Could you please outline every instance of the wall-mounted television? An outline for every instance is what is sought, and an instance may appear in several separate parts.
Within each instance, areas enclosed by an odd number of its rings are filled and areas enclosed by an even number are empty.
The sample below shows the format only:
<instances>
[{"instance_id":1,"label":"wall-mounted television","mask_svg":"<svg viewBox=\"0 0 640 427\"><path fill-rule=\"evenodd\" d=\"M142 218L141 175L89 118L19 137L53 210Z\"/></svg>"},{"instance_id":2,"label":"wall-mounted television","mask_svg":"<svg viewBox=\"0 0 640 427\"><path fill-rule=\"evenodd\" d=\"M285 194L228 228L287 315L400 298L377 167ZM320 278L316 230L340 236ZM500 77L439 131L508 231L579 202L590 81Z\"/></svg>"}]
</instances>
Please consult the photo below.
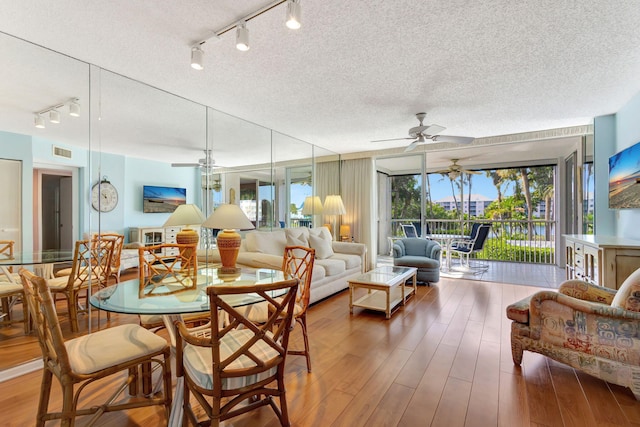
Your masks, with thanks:
<instances>
[{"instance_id":1,"label":"wall-mounted television","mask_svg":"<svg viewBox=\"0 0 640 427\"><path fill-rule=\"evenodd\" d=\"M609 207L615 209L640 208L640 141L634 145L627 148L614 155L609 158Z\"/></svg>"},{"instance_id":2,"label":"wall-mounted television","mask_svg":"<svg viewBox=\"0 0 640 427\"><path fill-rule=\"evenodd\" d=\"M186 188L155 186L144 185L143 188L143 213L171 213L180 205L186 203Z\"/></svg>"}]
</instances>

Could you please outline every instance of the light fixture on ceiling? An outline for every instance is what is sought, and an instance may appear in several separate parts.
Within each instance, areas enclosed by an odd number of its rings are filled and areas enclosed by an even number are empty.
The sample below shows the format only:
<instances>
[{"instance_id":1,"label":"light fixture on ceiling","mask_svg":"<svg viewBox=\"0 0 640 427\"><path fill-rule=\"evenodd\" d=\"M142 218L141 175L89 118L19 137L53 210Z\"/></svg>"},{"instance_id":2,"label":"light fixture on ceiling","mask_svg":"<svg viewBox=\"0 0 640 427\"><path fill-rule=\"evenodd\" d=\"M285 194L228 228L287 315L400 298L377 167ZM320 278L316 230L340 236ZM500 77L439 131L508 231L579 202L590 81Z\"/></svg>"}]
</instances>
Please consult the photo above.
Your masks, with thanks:
<instances>
[{"instance_id":1,"label":"light fixture on ceiling","mask_svg":"<svg viewBox=\"0 0 640 427\"><path fill-rule=\"evenodd\" d=\"M79 117L80 115L80 106L77 98L75 98L70 101L69 106L69 115L73 117Z\"/></svg>"},{"instance_id":2,"label":"light fixture on ceiling","mask_svg":"<svg viewBox=\"0 0 640 427\"><path fill-rule=\"evenodd\" d=\"M60 112L55 109L49 111L49 119L51 123L58 124L60 123Z\"/></svg>"},{"instance_id":3,"label":"light fixture on ceiling","mask_svg":"<svg viewBox=\"0 0 640 427\"><path fill-rule=\"evenodd\" d=\"M203 70L204 66L203 65L203 61L204 53L200 46L201 45L196 45L192 47L191 54L191 67L197 70Z\"/></svg>"},{"instance_id":4,"label":"light fixture on ceiling","mask_svg":"<svg viewBox=\"0 0 640 427\"><path fill-rule=\"evenodd\" d=\"M49 113L49 122L58 124L61 123L61 115L59 110L68 104L69 111L69 115L73 117L80 117L80 108L79 99L74 97L66 101L46 108L42 110L35 113L34 122L34 126L38 128L45 128L44 119L45 114Z\"/></svg>"},{"instance_id":5,"label":"light fixture on ceiling","mask_svg":"<svg viewBox=\"0 0 640 427\"><path fill-rule=\"evenodd\" d=\"M301 28L301 9L300 5L299 0L287 0L286 26L289 28L295 30Z\"/></svg>"},{"instance_id":6,"label":"light fixture on ceiling","mask_svg":"<svg viewBox=\"0 0 640 427\"><path fill-rule=\"evenodd\" d=\"M45 127L45 123L44 119L41 115L37 114L36 114L34 118L34 126L37 128L44 129Z\"/></svg>"},{"instance_id":7,"label":"light fixture on ceiling","mask_svg":"<svg viewBox=\"0 0 640 427\"><path fill-rule=\"evenodd\" d=\"M250 49L249 42L249 31L246 26L246 21L241 21L236 28L236 48L241 51L246 51Z\"/></svg>"},{"instance_id":8,"label":"light fixture on ceiling","mask_svg":"<svg viewBox=\"0 0 640 427\"><path fill-rule=\"evenodd\" d=\"M191 66L197 70L201 70L205 67L202 61L204 53L201 47L212 39L219 40L221 36L236 28L236 48L242 51L249 50L249 31L246 25L249 21L278 6L283 3L287 3L286 26L291 29L299 29L301 26L301 11L300 0L277 0L245 16L241 19L220 29L215 31L211 31L209 36L191 45Z\"/></svg>"}]
</instances>

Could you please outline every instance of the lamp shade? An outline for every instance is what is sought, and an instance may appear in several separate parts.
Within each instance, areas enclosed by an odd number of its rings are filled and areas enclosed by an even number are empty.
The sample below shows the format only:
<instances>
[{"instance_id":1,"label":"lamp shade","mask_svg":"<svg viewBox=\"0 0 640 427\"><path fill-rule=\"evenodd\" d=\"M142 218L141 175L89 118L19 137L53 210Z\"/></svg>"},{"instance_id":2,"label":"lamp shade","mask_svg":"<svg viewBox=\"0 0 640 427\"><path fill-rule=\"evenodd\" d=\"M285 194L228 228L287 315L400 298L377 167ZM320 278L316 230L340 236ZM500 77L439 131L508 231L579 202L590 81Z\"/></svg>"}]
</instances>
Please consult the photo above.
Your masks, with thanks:
<instances>
[{"instance_id":1,"label":"lamp shade","mask_svg":"<svg viewBox=\"0 0 640 427\"><path fill-rule=\"evenodd\" d=\"M254 229L255 227L246 215L240 208L238 205L232 204L222 204L201 224L205 227L217 229Z\"/></svg>"},{"instance_id":2,"label":"lamp shade","mask_svg":"<svg viewBox=\"0 0 640 427\"><path fill-rule=\"evenodd\" d=\"M324 215L342 215L347 213L340 195L329 195L325 197L324 208Z\"/></svg>"},{"instance_id":3,"label":"lamp shade","mask_svg":"<svg viewBox=\"0 0 640 427\"><path fill-rule=\"evenodd\" d=\"M340 234L341 240L349 240L349 238L351 234L351 230L350 225L341 225L340 228Z\"/></svg>"},{"instance_id":4,"label":"lamp shade","mask_svg":"<svg viewBox=\"0 0 640 427\"><path fill-rule=\"evenodd\" d=\"M304 202L302 212L303 215L318 215L323 213L323 208L321 200L318 196L307 196Z\"/></svg>"},{"instance_id":5,"label":"lamp shade","mask_svg":"<svg viewBox=\"0 0 640 427\"><path fill-rule=\"evenodd\" d=\"M196 205L192 204L184 204L178 206L176 210L172 213L162 227L179 226L183 226L198 225L202 224L205 219L204 215Z\"/></svg>"}]
</instances>

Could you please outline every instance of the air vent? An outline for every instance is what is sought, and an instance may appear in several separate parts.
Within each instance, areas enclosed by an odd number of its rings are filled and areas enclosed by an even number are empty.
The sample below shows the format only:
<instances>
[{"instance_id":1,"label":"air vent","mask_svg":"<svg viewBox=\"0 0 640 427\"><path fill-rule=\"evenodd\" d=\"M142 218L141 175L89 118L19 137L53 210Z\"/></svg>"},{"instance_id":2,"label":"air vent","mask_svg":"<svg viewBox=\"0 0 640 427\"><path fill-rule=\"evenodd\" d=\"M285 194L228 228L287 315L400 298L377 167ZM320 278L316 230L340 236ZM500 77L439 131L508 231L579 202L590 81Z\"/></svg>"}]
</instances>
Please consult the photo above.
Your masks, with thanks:
<instances>
[{"instance_id":1,"label":"air vent","mask_svg":"<svg viewBox=\"0 0 640 427\"><path fill-rule=\"evenodd\" d=\"M72 158L72 152L71 150L55 146L53 146L53 155L59 157L70 159Z\"/></svg>"}]
</instances>

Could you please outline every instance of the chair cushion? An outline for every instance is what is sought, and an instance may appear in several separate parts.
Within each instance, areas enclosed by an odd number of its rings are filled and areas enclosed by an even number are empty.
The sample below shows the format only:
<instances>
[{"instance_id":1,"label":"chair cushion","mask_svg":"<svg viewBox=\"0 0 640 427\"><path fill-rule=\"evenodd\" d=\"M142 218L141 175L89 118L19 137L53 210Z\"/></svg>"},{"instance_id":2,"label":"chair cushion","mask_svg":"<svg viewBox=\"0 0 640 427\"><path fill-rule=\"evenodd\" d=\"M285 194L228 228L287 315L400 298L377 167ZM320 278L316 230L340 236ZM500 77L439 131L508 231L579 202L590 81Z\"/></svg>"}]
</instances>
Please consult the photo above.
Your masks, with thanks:
<instances>
[{"instance_id":1,"label":"chair cushion","mask_svg":"<svg viewBox=\"0 0 640 427\"><path fill-rule=\"evenodd\" d=\"M640 311L640 268L634 272L625 280L616 293L610 306L632 311Z\"/></svg>"},{"instance_id":2,"label":"chair cushion","mask_svg":"<svg viewBox=\"0 0 640 427\"><path fill-rule=\"evenodd\" d=\"M309 244L311 248L315 249L316 258L321 260L326 259L334 255L334 253L331 240L328 240L324 237L310 234L309 237Z\"/></svg>"},{"instance_id":3,"label":"chair cushion","mask_svg":"<svg viewBox=\"0 0 640 427\"><path fill-rule=\"evenodd\" d=\"M212 349L208 347L203 347L191 345L186 345L183 352L184 369L189 377L201 387L211 390L213 386L213 374ZM225 359L253 336L253 332L245 329L231 331L223 337L220 347L220 359ZM252 384L276 374L277 366L255 375L227 379L223 380L222 389L234 389ZM258 341L251 348L252 353L263 361L268 361L278 357L279 353L262 341ZM257 366L254 361L243 355L232 362L225 370L230 371Z\"/></svg>"},{"instance_id":4,"label":"chair cushion","mask_svg":"<svg viewBox=\"0 0 640 427\"><path fill-rule=\"evenodd\" d=\"M21 284L18 284L7 281L0 281L0 296L9 295L13 294L17 292L22 292L23 288Z\"/></svg>"},{"instance_id":5,"label":"chair cushion","mask_svg":"<svg viewBox=\"0 0 640 427\"><path fill-rule=\"evenodd\" d=\"M151 332L140 326L132 324L127 324L103 330L73 339L65 342L71 368L77 374L89 374L138 358L155 353L168 346L167 341L163 338Z\"/></svg>"},{"instance_id":6,"label":"chair cushion","mask_svg":"<svg viewBox=\"0 0 640 427\"><path fill-rule=\"evenodd\" d=\"M407 255L402 257L394 259L394 265L403 266L415 267L420 268L439 268L440 264L439 261L425 256L417 256Z\"/></svg>"}]
</instances>

